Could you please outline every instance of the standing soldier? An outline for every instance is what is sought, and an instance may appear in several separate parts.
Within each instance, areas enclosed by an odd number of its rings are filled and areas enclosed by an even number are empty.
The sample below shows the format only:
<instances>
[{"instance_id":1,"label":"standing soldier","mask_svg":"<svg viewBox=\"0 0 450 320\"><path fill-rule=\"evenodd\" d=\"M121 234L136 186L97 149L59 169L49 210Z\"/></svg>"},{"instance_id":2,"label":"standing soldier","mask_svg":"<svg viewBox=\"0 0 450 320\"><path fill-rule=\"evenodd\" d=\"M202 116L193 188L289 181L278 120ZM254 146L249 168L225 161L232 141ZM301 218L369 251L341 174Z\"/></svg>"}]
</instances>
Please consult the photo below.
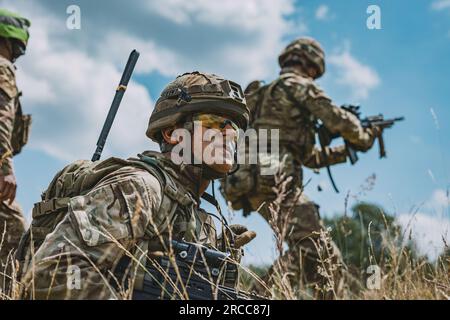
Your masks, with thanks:
<instances>
[{"instance_id":1,"label":"standing soldier","mask_svg":"<svg viewBox=\"0 0 450 320\"><path fill-rule=\"evenodd\" d=\"M0 247L0 291L6 292L7 283L3 283L3 279L7 278L13 259L12 251L17 248L20 238L24 231L24 220L22 212L19 206L15 201L17 185L13 167L12 157L19 153L28 140L28 135L31 119L29 115L23 115L19 99L20 93L17 88L16 84L14 63L17 58L24 54L29 37L28 29L31 23L26 19L5 10L0 10L0 170L0 239L2 239ZM7 276L3 277L6 270Z\"/></svg>"},{"instance_id":2,"label":"standing soldier","mask_svg":"<svg viewBox=\"0 0 450 320\"><path fill-rule=\"evenodd\" d=\"M113 299L122 298L126 286L135 298L147 290L144 284L148 273L140 267L149 263L137 262L139 269L129 281L122 282L123 270L128 270L138 259L167 255L171 250L165 245L167 240L186 241L203 245L213 250L225 251L224 239L233 237L235 241L225 242L231 246L235 258L239 261L239 248L256 235L242 226L231 226L218 237L210 214L199 208L200 199L211 181L225 176L231 168L239 128L245 129L248 123L248 111L243 93L239 85L214 75L193 72L180 75L164 89L150 118L146 136L159 143L162 153L147 151L135 159L122 160L114 157L103 161L78 161L64 168L54 179L43 196L42 202L36 204L33 211L33 222L22 240L18 256L24 266L22 281L24 285L23 297L41 299ZM197 127L200 131L200 136L209 129L215 129L220 136L234 141L234 146L190 139L184 134L182 142L192 141L192 148L188 147L183 151L199 161L207 148L223 155L222 159L208 164L204 161L175 163L173 156L180 143L174 130L178 129L192 136ZM188 250L179 253L181 258L187 258Z\"/></svg>"},{"instance_id":3,"label":"standing soldier","mask_svg":"<svg viewBox=\"0 0 450 320\"><path fill-rule=\"evenodd\" d=\"M357 151L367 151L373 144L377 129L364 129L355 115L336 106L332 102L317 85L314 80L322 76L325 70L324 52L318 42L309 38L301 38L294 41L286 47L279 57L281 69L280 76L270 84L262 85L258 82L252 82L245 91L248 106L251 113L251 120L250 124L253 129L279 129L279 152L280 158L279 171L292 179L290 186L291 191L283 203L281 212L287 212L289 207L295 207L288 221L290 229L286 240L290 249L283 258L293 273L304 278L298 280L311 284L316 284L324 280L318 272L318 253L312 239L319 241L318 234L323 228L319 215L318 206L302 194L297 202L293 203L296 188L302 189L303 185L302 167L316 168L346 162L347 154L345 146L330 148L323 151L315 147L315 128L320 120L330 132L339 134ZM268 203L275 199L275 176L261 174L261 165L241 165L238 171L222 181L221 189L224 196L235 210L244 209L244 216L257 209L268 222L271 217L268 208ZM334 255L338 255L337 248L334 248ZM263 161L260 154L259 163Z\"/></svg>"}]
</instances>

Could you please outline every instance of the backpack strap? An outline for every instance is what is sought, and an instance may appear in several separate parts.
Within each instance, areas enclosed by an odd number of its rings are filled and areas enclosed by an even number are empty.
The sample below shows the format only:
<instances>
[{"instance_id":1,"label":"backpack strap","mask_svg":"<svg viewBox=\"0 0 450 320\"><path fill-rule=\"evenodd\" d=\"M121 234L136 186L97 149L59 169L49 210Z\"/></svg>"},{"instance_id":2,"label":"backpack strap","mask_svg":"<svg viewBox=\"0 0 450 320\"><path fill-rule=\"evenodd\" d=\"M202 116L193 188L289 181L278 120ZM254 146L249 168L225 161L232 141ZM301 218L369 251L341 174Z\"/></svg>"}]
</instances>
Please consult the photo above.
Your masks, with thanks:
<instances>
[{"instance_id":1,"label":"backpack strap","mask_svg":"<svg viewBox=\"0 0 450 320\"><path fill-rule=\"evenodd\" d=\"M49 214L58 210L69 207L68 206L68 204L71 198L69 197L66 197L62 198L53 198L49 200L36 203L34 205L32 212L32 218L35 219L44 215Z\"/></svg>"},{"instance_id":2,"label":"backpack strap","mask_svg":"<svg viewBox=\"0 0 450 320\"><path fill-rule=\"evenodd\" d=\"M255 104L255 108L254 115L252 118L252 123L261 116L261 114L262 104L266 95L267 90L268 92L269 86L267 85L262 85L264 86L260 86L256 91L251 93L252 95L254 94L258 94L258 98Z\"/></svg>"},{"instance_id":3,"label":"backpack strap","mask_svg":"<svg viewBox=\"0 0 450 320\"><path fill-rule=\"evenodd\" d=\"M181 186L176 183L172 177L161 168L160 164L155 157L139 154L139 159L128 159L129 162L144 169L157 178L161 186L163 193L160 206L158 210L158 215L163 210L168 211L163 215L167 217L159 227L158 233L166 229L172 220L177 209L180 205L184 207L190 206L193 211L193 206L197 202ZM148 254L151 246L155 244L151 240L157 232L152 225L148 225L146 232L146 236L140 243L133 253L135 258L130 266L130 258L125 256L119 262L118 266L119 278L122 272L119 270L126 270L126 268L131 266L131 278L134 279L133 290L143 290L144 284L144 279L147 275L142 266L147 265ZM183 228L188 230L188 223ZM161 240L158 239L156 243Z\"/></svg>"},{"instance_id":4,"label":"backpack strap","mask_svg":"<svg viewBox=\"0 0 450 320\"><path fill-rule=\"evenodd\" d=\"M187 206L196 201L187 192L178 185L175 182L168 174L161 169L157 161L151 157L143 155L139 155L140 159L129 159L127 163L138 166L152 174L157 179L161 186L163 193L163 199L165 194L174 201L183 206ZM71 197L55 197L50 199L35 203L32 213L33 219L56 211L62 209L67 208Z\"/></svg>"},{"instance_id":5,"label":"backpack strap","mask_svg":"<svg viewBox=\"0 0 450 320\"><path fill-rule=\"evenodd\" d=\"M174 217L174 213L180 205L190 211L189 214L193 216L194 212L193 206L197 204L196 200L179 184L166 172L161 167L160 161L159 163L157 159L146 155L138 154L139 159L129 159L128 161L135 165L139 166L146 170L156 177L160 183L163 193L161 203L158 212L158 216L166 216L167 218L159 228L158 232L167 228L169 224ZM153 230L153 226L149 225L146 231L147 235L150 237L154 236L157 231ZM190 221L182 225L182 229L186 229L181 231L185 231L192 228L192 222ZM160 215L160 214L163 209L165 213Z\"/></svg>"},{"instance_id":6,"label":"backpack strap","mask_svg":"<svg viewBox=\"0 0 450 320\"><path fill-rule=\"evenodd\" d=\"M156 159L152 157L140 154L138 154L139 159L138 161L130 160L133 164L139 165L151 173L157 178L160 183L163 190L163 194L167 196L181 205L186 206L196 202L190 194L174 181L172 177L163 170L161 169L160 165Z\"/></svg>"}]
</instances>

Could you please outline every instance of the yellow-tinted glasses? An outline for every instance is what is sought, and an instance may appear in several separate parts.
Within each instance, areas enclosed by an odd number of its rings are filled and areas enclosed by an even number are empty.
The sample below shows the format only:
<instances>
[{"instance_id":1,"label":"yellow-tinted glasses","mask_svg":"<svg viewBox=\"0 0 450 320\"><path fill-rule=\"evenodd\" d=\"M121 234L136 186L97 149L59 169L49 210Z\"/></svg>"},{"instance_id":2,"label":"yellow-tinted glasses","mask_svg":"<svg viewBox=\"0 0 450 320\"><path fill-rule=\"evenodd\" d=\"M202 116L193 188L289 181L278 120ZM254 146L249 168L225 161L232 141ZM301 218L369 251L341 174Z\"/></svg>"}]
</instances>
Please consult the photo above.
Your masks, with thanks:
<instances>
[{"instance_id":1,"label":"yellow-tinted glasses","mask_svg":"<svg viewBox=\"0 0 450 320\"><path fill-rule=\"evenodd\" d=\"M229 119L225 118L221 116L210 114L197 114L193 116L192 120L201 122L202 126L206 128L213 129L221 131L223 131L225 127L229 124L236 133L236 138L235 136L236 141L238 140L239 128L234 122Z\"/></svg>"}]
</instances>

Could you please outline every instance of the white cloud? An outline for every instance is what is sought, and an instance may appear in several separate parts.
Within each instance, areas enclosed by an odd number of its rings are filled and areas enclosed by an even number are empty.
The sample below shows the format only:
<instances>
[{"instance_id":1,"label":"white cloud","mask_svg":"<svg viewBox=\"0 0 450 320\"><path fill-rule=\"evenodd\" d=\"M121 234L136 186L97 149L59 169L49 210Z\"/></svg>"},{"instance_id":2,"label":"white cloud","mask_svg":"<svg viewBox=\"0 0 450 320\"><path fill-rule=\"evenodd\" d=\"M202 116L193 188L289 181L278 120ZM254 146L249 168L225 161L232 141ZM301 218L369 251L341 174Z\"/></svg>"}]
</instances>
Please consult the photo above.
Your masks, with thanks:
<instances>
[{"instance_id":1,"label":"white cloud","mask_svg":"<svg viewBox=\"0 0 450 320\"><path fill-rule=\"evenodd\" d=\"M16 9L34 21L28 52L26 56L19 60L18 83L24 93L23 102L25 110L33 113L34 117L30 147L41 150L52 156L68 162L80 158L90 158L111 102L125 62L128 54L122 56L121 67L117 68L113 60L99 59L66 42L58 35L59 29L55 27L60 22L50 15L44 15L36 5L30 11L27 7ZM112 153L116 155L125 156L141 151L151 143L144 136L147 122L153 103L145 87L132 80L124 98L105 150L105 156Z\"/></svg>"},{"instance_id":2,"label":"white cloud","mask_svg":"<svg viewBox=\"0 0 450 320\"><path fill-rule=\"evenodd\" d=\"M329 17L329 8L327 5L321 4L317 9L315 13L315 16L317 20L327 20Z\"/></svg>"},{"instance_id":3,"label":"white cloud","mask_svg":"<svg viewBox=\"0 0 450 320\"><path fill-rule=\"evenodd\" d=\"M331 66L336 68L337 74L336 80L338 84L342 85L349 88L353 99L367 99L371 90L377 87L381 81L377 72L371 67L357 60L350 52L349 45L343 50L336 52L329 57L327 61Z\"/></svg>"},{"instance_id":4,"label":"white cloud","mask_svg":"<svg viewBox=\"0 0 450 320\"><path fill-rule=\"evenodd\" d=\"M275 2L269 0L227 1L218 6L216 2L199 0L187 1L175 0L138 4L145 8L137 12L138 16L120 12L121 24L113 23L118 14L115 10L107 13L112 15L110 20L95 20L95 11L89 17L84 11L93 10L90 2L80 1L83 22L81 30L72 31L65 28L65 13L54 9L52 2L32 3L9 0L4 2L5 6L26 16L32 21L31 36L27 55L19 60L18 82L24 93L24 108L34 114L33 133L31 137L30 146L44 151L51 156L67 161L82 157L89 157L93 150L127 57L131 48L137 48L141 53L135 72L143 75L153 72L171 78L180 73L195 70L217 73L245 85L250 80L266 78L276 73L278 67L276 57L285 44L284 37L295 32L305 32L307 26L301 21L294 22L286 17L295 13L294 0L283 0ZM151 143L144 136L147 120L153 106L153 102L144 86L132 80L112 130L104 153L123 156L140 151ZM149 28L148 32L138 32L143 28L134 25L134 20L147 21L156 18L155 14L165 18L169 23L160 23L164 28L164 37ZM204 42L199 30L208 36L218 34Z\"/></svg>"},{"instance_id":5,"label":"white cloud","mask_svg":"<svg viewBox=\"0 0 450 320\"><path fill-rule=\"evenodd\" d=\"M278 24L285 25L283 18L284 15L291 14L294 10L293 2L289 0L283 0L275 2L268 0L247 0L249 1L234 0L222 1L219 6L217 2L206 0L193 0L189 1L179 0L169 0L163 2L149 2L148 6L151 11L156 11L166 18L178 24L185 25L191 24L197 22L204 23L209 25L235 28L244 32L248 32L261 30L264 25L273 26Z\"/></svg>"},{"instance_id":6,"label":"white cloud","mask_svg":"<svg viewBox=\"0 0 450 320\"><path fill-rule=\"evenodd\" d=\"M405 235L409 235L410 233L416 244L419 253L426 255L431 259L436 259L445 248L444 240L448 243L450 243L450 220L447 218L440 218L422 213L419 213L413 216L409 214L403 214L397 217L397 221L403 228Z\"/></svg>"},{"instance_id":7,"label":"white cloud","mask_svg":"<svg viewBox=\"0 0 450 320\"><path fill-rule=\"evenodd\" d=\"M446 210L450 205L450 196L446 190L441 189L438 189L434 190L430 198L425 204L425 208L431 212L435 214L441 215L446 212Z\"/></svg>"},{"instance_id":8,"label":"white cloud","mask_svg":"<svg viewBox=\"0 0 450 320\"><path fill-rule=\"evenodd\" d=\"M178 56L171 50L157 46L156 43L150 40L143 40L124 33L112 33L107 35L101 45L102 48L107 48L109 49L100 51L100 56L109 59L113 59L116 65L124 64L124 59L129 53L130 48L134 48L140 52L140 57L135 71L138 73L147 74L156 71L165 76L171 77L177 74L182 69L179 56ZM116 44L120 42L120 46Z\"/></svg>"},{"instance_id":9,"label":"white cloud","mask_svg":"<svg viewBox=\"0 0 450 320\"><path fill-rule=\"evenodd\" d=\"M431 202L442 207L448 207L450 204L450 200L448 192L445 192L447 191L440 189L438 189L433 192Z\"/></svg>"},{"instance_id":10,"label":"white cloud","mask_svg":"<svg viewBox=\"0 0 450 320\"><path fill-rule=\"evenodd\" d=\"M450 9L450 0L437 0L433 2L431 6L433 10L442 11L440 10Z\"/></svg>"},{"instance_id":11,"label":"white cloud","mask_svg":"<svg viewBox=\"0 0 450 320\"><path fill-rule=\"evenodd\" d=\"M233 31L246 39L239 41L226 41L222 44L216 42L211 44L211 52L220 47L216 56L211 56L202 61L198 56L184 57L184 65L195 69L199 69L220 74L239 82L244 86L248 81L268 77L277 69L276 58L285 44L282 38L288 34L300 34L306 32L307 28L303 21L294 22L285 18L295 12L294 1L290 0L273 1L269 0L252 0L244 1L236 0L224 1L219 5L215 1L201 0L186 1L182 0L170 0L163 3L149 2L148 9L158 13L176 24L188 26L195 24L204 25L205 28L212 27Z\"/></svg>"},{"instance_id":12,"label":"white cloud","mask_svg":"<svg viewBox=\"0 0 450 320\"><path fill-rule=\"evenodd\" d=\"M445 243L450 243L450 218L447 213L450 206L449 194L444 189L435 189L428 200L424 204L421 212L414 214L402 214L397 217L397 221L402 227L406 236L411 233L412 237L416 244L418 249L421 254L426 254L429 258L434 259L445 249ZM429 171L433 179L432 171Z\"/></svg>"}]
</instances>

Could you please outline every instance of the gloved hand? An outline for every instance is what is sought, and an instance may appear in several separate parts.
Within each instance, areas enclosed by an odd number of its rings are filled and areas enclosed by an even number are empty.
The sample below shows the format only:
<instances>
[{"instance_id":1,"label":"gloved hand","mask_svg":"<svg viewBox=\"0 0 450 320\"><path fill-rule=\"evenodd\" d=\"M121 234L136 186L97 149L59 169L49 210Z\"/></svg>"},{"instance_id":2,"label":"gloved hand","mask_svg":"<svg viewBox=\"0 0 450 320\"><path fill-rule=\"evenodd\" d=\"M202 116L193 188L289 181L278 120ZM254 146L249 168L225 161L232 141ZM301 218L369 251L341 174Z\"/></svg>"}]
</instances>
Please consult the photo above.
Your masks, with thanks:
<instances>
[{"instance_id":1,"label":"gloved hand","mask_svg":"<svg viewBox=\"0 0 450 320\"><path fill-rule=\"evenodd\" d=\"M16 196L16 192L17 188L16 180L14 174L10 174L3 176L5 175L0 174L0 201L9 201L10 205L14 200Z\"/></svg>"},{"instance_id":2,"label":"gloved hand","mask_svg":"<svg viewBox=\"0 0 450 320\"><path fill-rule=\"evenodd\" d=\"M382 128L377 126L374 126L366 129L372 137L376 137L375 138L382 134L383 130Z\"/></svg>"},{"instance_id":3,"label":"gloved hand","mask_svg":"<svg viewBox=\"0 0 450 320\"><path fill-rule=\"evenodd\" d=\"M382 134L383 130L383 129L377 126L373 126L364 129L365 134L366 138L360 141L364 141L366 142L361 142L357 144L353 144L349 142L346 143L353 149L357 151L364 152L365 152L372 148L375 143L376 139Z\"/></svg>"},{"instance_id":4,"label":"gloved hand","mask_svg":"<svg viewBox=\"0 0 450 320\"><path fill-rule=\"evenodd\" d=\"M229 226L234 235L234 239L235 241L234 245L234 249L238 249L249 243L251 241L256 237L256 232L248 230L248 228L242 225L238 224L234 224ZM229 230L226 231L228 239L231 239L231 235L229 234ZM222 240L223 235L221 234L217 239Z\"/></svg>"}]
</instances>

